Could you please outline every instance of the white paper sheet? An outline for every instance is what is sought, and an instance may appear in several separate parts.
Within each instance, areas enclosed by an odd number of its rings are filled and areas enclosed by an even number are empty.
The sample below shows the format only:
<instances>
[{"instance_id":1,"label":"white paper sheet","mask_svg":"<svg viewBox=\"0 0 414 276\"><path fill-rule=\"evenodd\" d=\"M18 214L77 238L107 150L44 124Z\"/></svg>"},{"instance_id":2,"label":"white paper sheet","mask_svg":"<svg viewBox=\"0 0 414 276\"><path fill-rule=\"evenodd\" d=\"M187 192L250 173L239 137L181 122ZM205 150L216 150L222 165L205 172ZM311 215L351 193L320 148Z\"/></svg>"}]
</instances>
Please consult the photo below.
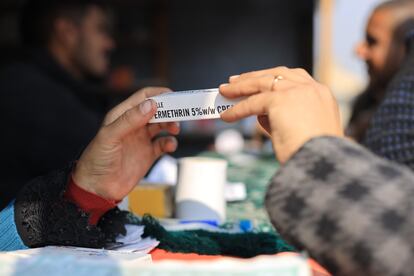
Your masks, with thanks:
<instances>
[{"instance_id":1,"label":"white paper sheet","mask_svg":"<svg viewBox=\"0 0 414 276\"><path fill-rule=\"evenodd\" d=\"M144 232L144 226L128 224L126 227L127 232L125 236L119 235L116 239L117 244L112 245L108 249L125 252L135 252L139 253L144 254L148 253L158 246L159 242L155 239L148 237L142 239L142 235Z\"/></svg>"}]
</instances>

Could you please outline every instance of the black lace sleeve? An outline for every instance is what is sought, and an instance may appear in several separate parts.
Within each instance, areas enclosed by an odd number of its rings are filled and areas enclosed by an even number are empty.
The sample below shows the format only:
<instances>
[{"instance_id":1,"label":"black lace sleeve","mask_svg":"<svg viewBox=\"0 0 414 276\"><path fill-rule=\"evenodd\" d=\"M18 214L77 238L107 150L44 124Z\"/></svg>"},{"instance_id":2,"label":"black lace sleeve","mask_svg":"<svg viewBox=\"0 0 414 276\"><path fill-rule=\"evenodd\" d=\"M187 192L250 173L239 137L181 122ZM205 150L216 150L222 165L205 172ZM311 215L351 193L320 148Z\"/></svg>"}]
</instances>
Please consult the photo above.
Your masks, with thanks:
<instances>
[{"instance_id":1,"label":"black lace sleeve","mask_svg":"<svg viewBox=\"0 0 414 276\"><path fill-rule=\"evenodd\" d=\"M39 177L26 184L17 197L15 204L15 219L17 228L21 238L28 247L37 247L49 245L63 245L78 246L96 248L102 248L108 243L114 242L116 236L120 233L125 233L124 220L125 215L117 209L108 212L100 221L97 226L88 224L89 215L83 211L74 204L64 199L64 193L72 167L71 165L61 170L55 171L45 176Z\"/></svg>"}]
</instances>

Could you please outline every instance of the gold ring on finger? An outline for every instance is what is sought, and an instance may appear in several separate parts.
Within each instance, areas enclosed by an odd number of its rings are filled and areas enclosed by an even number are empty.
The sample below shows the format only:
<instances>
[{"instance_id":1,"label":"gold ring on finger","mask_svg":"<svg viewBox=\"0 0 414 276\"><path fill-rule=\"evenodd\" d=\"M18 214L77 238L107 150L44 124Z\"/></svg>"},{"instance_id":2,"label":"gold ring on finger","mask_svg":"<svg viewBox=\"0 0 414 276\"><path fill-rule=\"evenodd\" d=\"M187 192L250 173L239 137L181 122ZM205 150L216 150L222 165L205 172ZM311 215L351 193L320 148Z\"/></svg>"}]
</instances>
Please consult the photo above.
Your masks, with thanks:
<instances>
[{"instance_id":1,"label":"gold ring on finger","mask_svg":"<svg viewBox=\"0 0 414 276\"><path fill-rule=\"evenodd\" d=\"M275 76L272 82L271 90L274 90L276 83L284 79L284 77L280 75L276 75L278 76Z\"/></svg>"}]
</instances>

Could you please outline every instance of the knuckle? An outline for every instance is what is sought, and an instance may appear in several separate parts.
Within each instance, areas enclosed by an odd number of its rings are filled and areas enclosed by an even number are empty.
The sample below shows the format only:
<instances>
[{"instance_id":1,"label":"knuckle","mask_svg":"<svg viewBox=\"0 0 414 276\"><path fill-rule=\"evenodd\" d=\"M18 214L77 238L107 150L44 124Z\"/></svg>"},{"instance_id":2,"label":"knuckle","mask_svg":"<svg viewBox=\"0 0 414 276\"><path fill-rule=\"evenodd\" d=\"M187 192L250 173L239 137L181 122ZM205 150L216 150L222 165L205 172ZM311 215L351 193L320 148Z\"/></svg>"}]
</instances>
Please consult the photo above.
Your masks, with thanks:
<instances>
[{"instance_id":1,"label":"knuckle","mask_svg":"<svg viewBox=\"0 0 414 276\"><path fill-rule=\"evenodd\" d=\"M329 99L331 101L335 101L335 98L333 94L329 88L328 86L321 84L317 83L315 86L319 94L323 96L325 99Z\"/></svg>"},{"instance_id":2,"label":"knuckle","mask_svg":"<svg viewBox=\"0 0 414 276\"><path fill-rule=\"evenodd\" d=\"M305 94L309 93L313 94L317 93L317 88L313 85L309 83L299 83L301 84L297 84L293 89L290 89L290 92L293 93L305 93Z\"/></svg>"},{"instance_id":3,"label":"knuckle","mask_svg":"<svg viewBox=\"0 0 414 276\"><path fill-rule=\"evenodd\" d=\"M243 96L244 94L244 96L249 94L250 89L250 85L246 85L249 83L241 83L238 85L238 89Z\"/></svg>"},{"instance_id":4,"label":"knuckle","mask_svg":"<svg viewBox=\"0 0 414 276\"><path fill-rule=\"evenodd\" d=\"M309 91L312 91L310 92L317 94L315 93L320 93L321 91L320 87L317 86L319 85L310 84L309 85L305 85Z\"/></svg>"},{"instance_id":5,"label":"knuckle","mask_svg":"<svg viewBox=\"0 0 414 276\"><path fill-rule=\"evenodd\" d=\"M110 137L112 133L108 126L105 126L101 128L96 135L97 136L93 139L99 143L102 141L106 141L108 137Z\"/></svg>"},{"instance_id":6,"label":"knuckle","mask_svg":"<svg viewBox=\"0 0 414 276\"><path fill-rule=\"evenodd\" d=\"M133 118L135 114L136 113L134 109L129 109L131 110L127 110L122 116L123 117L121 117L124 122L130 125L133 125Z\"/></svg>"},{"instance_id":7,"label":"knuckle","mask_svg":"<svg viewBox=\"0 0 414 276\"><path fill-rule=\"evenodd\" d=\"M240 74L240 78L243 79L249 76L255 72L247 72L249 73L244 73Z\"/></svg>"},{"instance_id":8,"label":"knuckle","mask_svg":"<svg viewBox=\"0 0 414 276\"><path fill-rule=\"evenodd\" d=\"M286 66L279 66L274 69L282 70L286 70L290 69Z\"/></svg>"},{"instance_id":9,"label":"knuckle","mask_svg":"<svg viewBox=\"0 0 414 276\"><path fill-rule=\"evenodd\" d=\"M259 88L262 90L270 90L272 87L273 82L272 81L274 77L273 76L273 75L268 74L263 76L258 79L259 83Z\"/></svg>"},{"instance_id":10,"label":"knuckle","mask_svg":"<svg viewBox=\"0 0 414 276\"><path fill-rule=\"evenodd\" d=\"M330 90L326 85L318 83L316 83L315 87L316 85L317 89L321 91L321 93L327 94L331 94Z\"/></svg>"},{"instance_id":11,"label":"knuckle","mask_svg":"<svg viewBox=\"0 0 414 276\"><path fill-rule=\"evenodd\" d=\"M308 73L305 69L301 68L296 68L293 70L300 74L304 75L308 75Z\"/></svg>"},{"instance_id":12,"label":"knuckle","mask_svg":"<svg viewBox=\"0 0 414 276\"><path fill-rule=\"evenodd\" d=\"M105 126L111 123L112 123L112 120L113 122L115 117L116 119L116 112L115 110L111 110L111 111L107 113L103 120L102 125Z\"/></svg>"}]
</instances>

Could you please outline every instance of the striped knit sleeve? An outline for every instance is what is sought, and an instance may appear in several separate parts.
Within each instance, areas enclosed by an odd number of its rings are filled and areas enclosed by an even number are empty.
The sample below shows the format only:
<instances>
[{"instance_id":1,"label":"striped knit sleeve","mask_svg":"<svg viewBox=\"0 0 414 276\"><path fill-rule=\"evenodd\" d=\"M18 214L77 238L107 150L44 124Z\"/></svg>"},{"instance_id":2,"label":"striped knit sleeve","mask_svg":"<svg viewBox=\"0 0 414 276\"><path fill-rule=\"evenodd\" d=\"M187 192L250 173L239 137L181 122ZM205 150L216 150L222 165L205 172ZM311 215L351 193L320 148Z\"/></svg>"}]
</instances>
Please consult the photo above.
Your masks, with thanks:
<instances>
[{"instance_id":1,"label":"striped knit sleeve","mask_svg":"<svg viewBox=\"0 0 414 276\"><path fill-rule=\"evenodd\" d=\"M14 217L14 199L9 205L0 212L0 251L8 251L15 250L26 249L27 247L23 242L18 233L17 230Z\"/></svg>"}]
</instances>

